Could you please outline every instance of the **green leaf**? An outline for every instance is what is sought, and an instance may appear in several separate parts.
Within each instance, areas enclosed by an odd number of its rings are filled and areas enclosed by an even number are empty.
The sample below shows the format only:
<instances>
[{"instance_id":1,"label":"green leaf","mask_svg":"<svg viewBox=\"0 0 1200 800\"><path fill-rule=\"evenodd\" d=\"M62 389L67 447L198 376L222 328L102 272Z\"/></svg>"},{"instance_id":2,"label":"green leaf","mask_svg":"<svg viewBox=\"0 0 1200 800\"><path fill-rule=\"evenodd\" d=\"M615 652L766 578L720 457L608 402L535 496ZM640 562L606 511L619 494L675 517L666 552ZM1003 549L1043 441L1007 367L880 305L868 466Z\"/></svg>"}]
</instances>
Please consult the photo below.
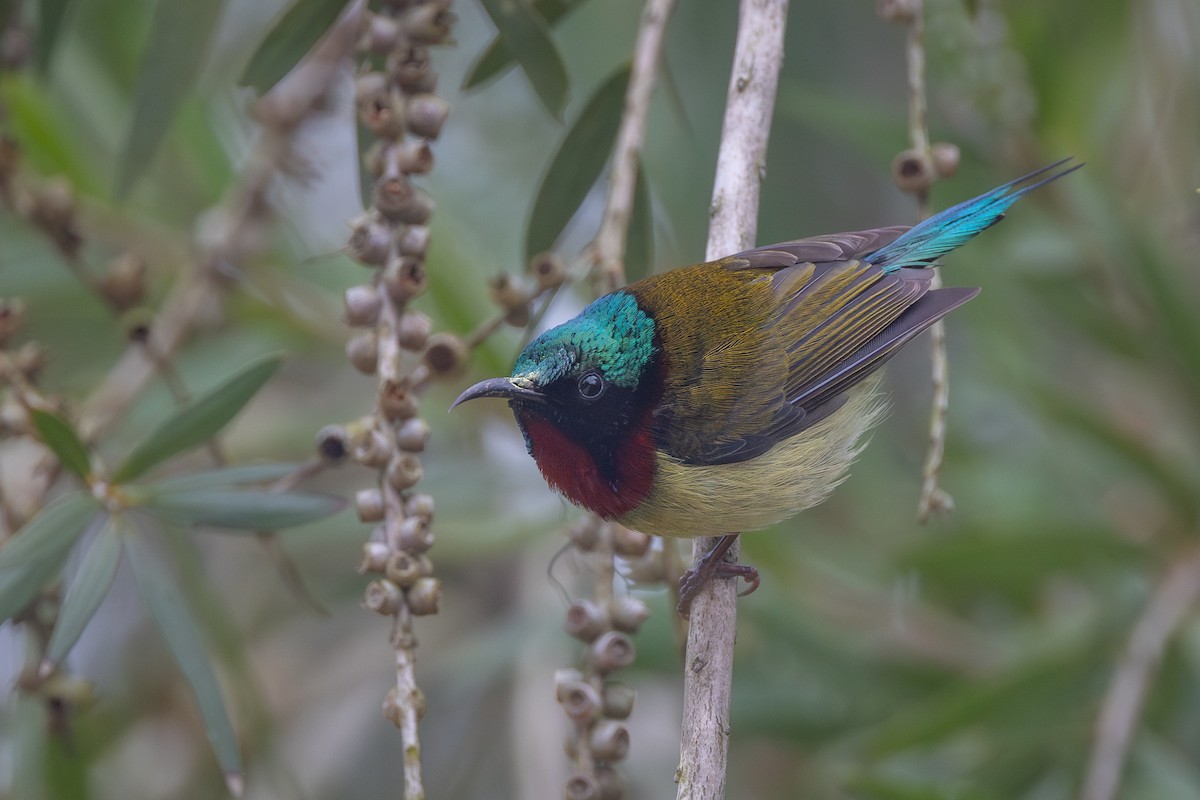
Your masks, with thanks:
<instances>
[{"instance_id":1,"label":"green leaf","mask_svg":"<svg viewBox=\"0 0 1200 800\"><path fill-rule=\"evenodd\" d=\"M73 646L107 594L115 577L120 561L121 537L129 522L121 515L110 515L88 549L66 595L45 653L45 661L52 665L61 662Z\"/></svg>"},{"instance_id":2,"label":"green leaf","mask_svg":"<svg viewBox=\"0 0 1200 800\"><path fill-rule=\"evenodd\" d=\"M93 525L103 524L103 516L96 517L100 504L88 493L80 491L63 496L44 508L0 548L0 622L7 620L24 608L61 567L69 550L94 516Z\"/></svg>"},{"instance_id":3,"label":"green leaf","mask_svg":"<svg viewBox=\"0 0 1200 800\"><path fill-rule=\"evenodd\" d=\"M303 466L297 463L267 463L235 466L203 471L167 478L153 483L145 487L152 494L159 494L239 485L277 480L298 470Z\"/></svg>"},{"instance_id":4,"label":"green leaf","mask_svg":"<svg viewBox=\"0 0 1200 800\"><path fill-rule=\"evenodd\" d=\"M339 511L344 505L343 499L330 495L297 492L285 493L265 491L209 489L153 495L145 504L145 509L168 521L188 525L201 525L251 531L274 530L301 525L323 518Z\"/></svg>"},{"instance_id":5,"label":"green leaf","mask_svg":"<svg viewBox=\"0 0 1200 800\"><path fill-rule=\"evenodd\" d=\"M483 53L469 69L462 85L464 92L479 86L502 74L515 64L502 36L496 36ZM534 12L540 16L548 26L553 27L571 12L581 6L582 2L567 0L534 0L533 5Z\"/></svg>"},{"instance_id":6,"label":"green leaf","mask_svg":"<svg viewBox=\"0 0 1200 800\"><path fill-rule=\"evenodd\" d=\"M152 467L173 456L204 443L228 423L250 400L279 367L279 356L272 356L252 363L210 393L181 409L154 429L133 451L113 476L113 482L124 483L137 477Z\"/></svg>"},{"instance_id":7,"label":"green leaf","mask_svg":"<svg viewBox=\"0 0 1200 800\"><path fill-rule=\"evenodd\" d=\"M347 4L346 0L298 0L280 17L247 64L238 81L239 85L252 86L261 94L265 94L295 66L333 24Z\"/></svg>"},{"instance_id":8,"label":"green leaf","mask_svg":"<svg viewBox=\"0 0 1200 800\"><path fill-rule=\"evenodd\" d=\"M225 707L219 684L207 656L202 634L167 567L154 555L144 535L123 536L125 551L140 591L175 659L184 673L205 723L206 730L218 761L230 784L240 783L242 770L237 739Z\"/></svg>"},{"instance_id":9,"label":"green leaf","mask_svg":"<svg viewBox=\"0 0 1200 800\"><path fill-rule=\"evenodd\" d=\"M36 56L37 69L43 73L47 72L50 64L54 49L59 40L63 22L69 11L73 0L41 0L38 5L39 18L37 31Z\"/></svg>"},{"instance_id":10,"label":"green leaf","mask_svg":"<svg viewBox=\"0 0 1200 800\"><path fill-rule=\"evenodd\" d=\"M482 0L483 6L496 26L508 52L515 57L543 104L555 119L560 119L567 95L568 81L565 65L551 36L547 23L527 0Z\"/></svg>"},{"instance_id":11,"label":"green leaf","mask_svg":"<svg viewBox=\"0 0 1200 800\"><path fill-rule=\"evenodd\" d=\"M116 181L116 197L125 197L149 164L168 131L181 104L193 89L201 70L206 51L226 0L194 0L190 2L159 0L156 4L134 91L132 122L117 166Z\"/></svg>"},{"instance_id":12,"label":"green leaf","mask_svg":"<svg viewBox=\"0 0 1200 800\"><path fill-rule=\"evenodd\" d=\"M634 201L627 233L625 262L626 278L631 281L646 276L654 269L654 226L652 202L643 164L639 163L635 187Z\"/></svg>"},{"instance_id":13,"label":"green leaf","mask_svg":"<svg viewBox=\"0 0 1200 800\"><path fill-rule=\"evenodd\" d=\"M536 254L551 248L580 206L608 162L620 122L630 69L627 63L616 71L597 89L564 138L541 182L528 225L525 243L525 262L529 261Z\"/></svg>"},{"instance_id":14,"label":"green leaf","mask_svg":"<svg viewBox=\"0 0 1200 800\"><path fill-rule=\"evenodd\" d=\"M1200 497L1195 488L1200 482L1200 477L1191 472L1186 464L1170 461L1158 453L1145 441L1121 429L1117 424L1073 397L1067 397L1057 390L1043 388L1037 391L1037 398L1044 410L1052 417L1105 449L1127 466L1140 473L1169 500L1183 519L1193 520L1200 511Z\"/></svg>"},{"instance_id":15,"label":"green leaf","mask_svg":"<svg viewBox=\"0 0 1200 800\"><path fill-rule=\"evenodd\" d=\"M62 465L85 480L91 472L90 457L85 446L69 423L61 417L50 412L38 409L30 409L30 415L39 439L55 453Z\"/></svg>"}]
</instances>

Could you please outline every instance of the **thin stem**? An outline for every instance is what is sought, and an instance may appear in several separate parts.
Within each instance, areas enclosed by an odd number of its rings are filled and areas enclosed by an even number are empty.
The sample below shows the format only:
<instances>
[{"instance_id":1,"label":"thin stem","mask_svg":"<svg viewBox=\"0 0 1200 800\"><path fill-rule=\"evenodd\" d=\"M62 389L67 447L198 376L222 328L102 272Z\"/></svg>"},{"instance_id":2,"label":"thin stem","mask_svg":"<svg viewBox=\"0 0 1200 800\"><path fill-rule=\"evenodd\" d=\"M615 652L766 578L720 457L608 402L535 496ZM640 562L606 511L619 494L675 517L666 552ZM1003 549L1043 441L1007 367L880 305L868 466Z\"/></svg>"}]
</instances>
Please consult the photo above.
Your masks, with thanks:
<instances>
[{"instance_id":1,"label":"thin stem","mask_svg":"<svg viewBox=\"0 0 1200 800\"><path fill-rule=\"evenodd\" d=\"M711 259L751 247L755 242L759 192L765 171L767 144L782 59L788 0L742 0L739 12L739 25L718 156L710 216L707 257ZM733 653L736 628L736 587L732 581L710 581L697 595L692 604L684 670L684 705L679 766L676 773L679 800L714 800L725 795ZM693 560L698 560L717 543L712 539L705 538L694 541ZM729 554L736 559L738 548L735 544Z\"/></svg>"},{"instance_id":2,"label":"thin stem","mask_svg":"<svg viewBox=\"0 0 1200 800\"><path fill-rule=\"evenodd\" d=\"M1117 796L1131 740L1136 729L1152 676L1168 643L1190 611L1200 599L1200 546L1173 563L1156 586L1144 610L1134 625L1122 656L1110 683L1099 713L1089 762L1080 795L1081 800L1111 800Z\"/></svg>"},{"instance_id":3,"label":"thin stem","mask_svg":"<svg viewBox=\"0 0 1200 800\"><path fill-rule=\"evenodd\" d=\"M593 243L597 265L600 269L603 291L612 291L624 283L624 257L626 234L631 217L641 152L645 136L646 118L655 85L666 27L676 0L648 0L644 8L635 48L622 119L615 141L609 187L602 223Z\"/></svg>"}]
</instances>

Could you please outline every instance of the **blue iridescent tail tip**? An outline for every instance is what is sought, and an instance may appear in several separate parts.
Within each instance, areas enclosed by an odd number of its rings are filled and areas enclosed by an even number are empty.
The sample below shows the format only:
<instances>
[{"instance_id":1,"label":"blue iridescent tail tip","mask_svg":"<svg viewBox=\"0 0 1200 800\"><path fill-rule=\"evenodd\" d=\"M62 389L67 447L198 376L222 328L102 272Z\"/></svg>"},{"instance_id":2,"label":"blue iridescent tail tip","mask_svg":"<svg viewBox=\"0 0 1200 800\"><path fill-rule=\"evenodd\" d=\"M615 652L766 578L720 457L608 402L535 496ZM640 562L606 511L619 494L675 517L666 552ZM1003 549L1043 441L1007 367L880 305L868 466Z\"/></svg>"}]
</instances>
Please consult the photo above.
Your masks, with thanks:
<instances>
[{"instance_id":1,"label":"blue iridescent tail tip","mask_svg":"<svg viewBox=\"0 0 1200 800\"><path fill-rule=\"evenodd\" d=\"M1063 166L1074 159L1069 157L1018 178L981 195L947 209L918 224L889 244L865 256L865 260L880 267L887 273L906 267L926 267L943 255L959 247L984 230L998 222L1009 208L1023 195L1083 167L1083 163Z\"/></svg>"}]
</instances>

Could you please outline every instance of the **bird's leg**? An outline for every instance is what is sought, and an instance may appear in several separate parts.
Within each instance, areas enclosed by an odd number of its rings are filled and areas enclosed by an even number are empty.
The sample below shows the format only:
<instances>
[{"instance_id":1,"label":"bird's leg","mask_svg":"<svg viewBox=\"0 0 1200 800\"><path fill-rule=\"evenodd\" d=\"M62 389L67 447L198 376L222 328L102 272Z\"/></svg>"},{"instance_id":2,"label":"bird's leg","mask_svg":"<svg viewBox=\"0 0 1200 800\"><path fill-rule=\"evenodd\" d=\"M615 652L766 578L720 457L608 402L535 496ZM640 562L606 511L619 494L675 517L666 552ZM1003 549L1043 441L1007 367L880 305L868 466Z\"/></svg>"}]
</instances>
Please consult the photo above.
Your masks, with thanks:
<instances>
[{"instance_id":1,"label":"bird's leg","mask_svg":"<svg viewBox=\"0 0 1200 800\"><path fill-rule=\"evenodd\" d=\"M680 580L677 610L681 616L687 617L693 600L705 584L713 578L743 578L749 586L738 595L745 596L758 589L760 581L758 570L751 565L728 561L724 557L737 538L738 534L723 535L716 545L691 568L684 573Z\"/></svg>"}]
</instances>

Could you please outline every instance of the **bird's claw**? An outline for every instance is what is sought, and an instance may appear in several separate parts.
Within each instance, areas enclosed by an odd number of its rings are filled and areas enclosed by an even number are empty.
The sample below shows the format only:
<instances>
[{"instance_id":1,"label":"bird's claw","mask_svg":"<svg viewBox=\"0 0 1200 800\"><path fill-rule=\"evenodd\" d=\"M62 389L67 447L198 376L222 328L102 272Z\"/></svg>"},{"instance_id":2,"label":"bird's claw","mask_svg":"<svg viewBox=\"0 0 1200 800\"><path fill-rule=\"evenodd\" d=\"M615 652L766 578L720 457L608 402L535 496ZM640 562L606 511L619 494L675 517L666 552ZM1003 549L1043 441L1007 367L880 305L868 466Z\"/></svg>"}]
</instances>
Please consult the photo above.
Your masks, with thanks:
<instances>
[{"instance_id":1,"label":"bird's claw","mask_svg":"<svg viewBox=\"0 0 1200 800\"><path fill-rule=\"evenodd\" d=\"M710 559L706 557L696 566L686 571L680 580L677 610L682 617L688 618L692 602L706 583L713 578L744 579L747 585L737 596L744 597L754 592L760 586L760 576L758 570L752 565L726 561L722 559Z\"/></svg>"}]
</instances>

